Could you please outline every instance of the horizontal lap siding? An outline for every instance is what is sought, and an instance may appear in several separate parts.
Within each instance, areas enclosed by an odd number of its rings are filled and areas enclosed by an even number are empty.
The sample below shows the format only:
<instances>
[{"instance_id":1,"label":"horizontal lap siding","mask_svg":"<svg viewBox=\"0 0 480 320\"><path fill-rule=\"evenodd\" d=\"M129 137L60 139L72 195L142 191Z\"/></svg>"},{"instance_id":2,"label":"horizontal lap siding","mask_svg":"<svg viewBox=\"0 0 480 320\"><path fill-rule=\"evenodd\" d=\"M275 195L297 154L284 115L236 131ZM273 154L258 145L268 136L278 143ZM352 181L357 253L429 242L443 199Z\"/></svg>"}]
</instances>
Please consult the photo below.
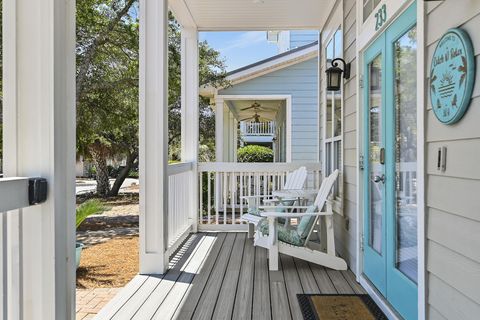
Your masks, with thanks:
<instances>
[{"instance_id":1,"label":"horizontal lap siding","mask_svg":"<svg viewBox=\"0 0 480 320\"><path fill-rule=\"evenodd\" d=\"M259 77L233 86L219 92L222 95L291 95L292 99L292 161L318 161L319 148L318 113L318 65L317 58L313 58L309 60Z\"/></svg>"},{"instance_id":2,"label":"horizontal lap siding","mask_svg":"<svg viewBox=\"0 0 480 320\"><path fill-rule=\"evenodd\" d=\"M300 47L314 42L318 40L318 35L319 35L318 31L314 30L303 30L301 31L290 31L290 48L292 49Z\"/></svg>"},{"instance_id":3,"label":"horizontal lap siding","mask_svg":"<svg viewBox=\"0 0 480 320\"><path fill-rule=\"evenodd\" d=\"M426 168L427 242L426 246L428 299L428 319L478 319L480 312L480 189L480 75L480 33L478 32L480 24L480 1L462 0L448 0L444 2L427 4L426 36L427 77L430 71L430 62L439 39L448 28L461 27L469 33L472 40L477 62L477 79L471 104L463 119L455 125L448 126L440 123L434 115L429 100L426 106ZM447 170L443 173L437 170L436 165L437 149L443 146L447 147Z\"/></svg>"}]
</instances>

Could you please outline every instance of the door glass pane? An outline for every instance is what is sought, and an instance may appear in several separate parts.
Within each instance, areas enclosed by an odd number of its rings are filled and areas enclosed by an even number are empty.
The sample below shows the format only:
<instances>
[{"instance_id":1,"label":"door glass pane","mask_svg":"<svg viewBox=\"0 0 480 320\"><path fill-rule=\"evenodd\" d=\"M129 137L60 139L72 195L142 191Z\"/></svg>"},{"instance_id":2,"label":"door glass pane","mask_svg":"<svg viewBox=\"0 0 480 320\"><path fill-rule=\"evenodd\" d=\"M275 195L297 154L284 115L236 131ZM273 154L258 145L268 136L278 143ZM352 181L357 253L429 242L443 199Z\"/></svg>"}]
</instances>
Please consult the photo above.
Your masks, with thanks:
<instances>
[{"instance_id":1,"label":"door glass pane","mask_svg":"<svg viewBox=\"0 0 480 320\"><path fill-rule=\"evenodd\" d=\"M384 171L383 166L380 162L380 151L383 146L382 135L382 100L381 93L382 61L382 56L378 55L369 65L369 147L369 175L370 179L369 188L370 223L369 244L376 251L381 254L382 238L382 227L383 197L383 183L380 181L375 182L375 177L381 177Z\"/></svg>"},{"instance_id":2,"label":"door glass pane","mask_svg":"<svg viewBox=\"0 0 480 320\"><path fill-rule=\"evenodd\" d=\"M394 66L395 117L396 121L395 136L396 141L395 152L395 159L396 181L395 185L396 203L396 234L397 238L396 267L409 278L416 282L417 278L417 164L417 126L416 119L417 115L416 76L416 28L414 27L394 43Z\"/></svg>"}]
</instances>

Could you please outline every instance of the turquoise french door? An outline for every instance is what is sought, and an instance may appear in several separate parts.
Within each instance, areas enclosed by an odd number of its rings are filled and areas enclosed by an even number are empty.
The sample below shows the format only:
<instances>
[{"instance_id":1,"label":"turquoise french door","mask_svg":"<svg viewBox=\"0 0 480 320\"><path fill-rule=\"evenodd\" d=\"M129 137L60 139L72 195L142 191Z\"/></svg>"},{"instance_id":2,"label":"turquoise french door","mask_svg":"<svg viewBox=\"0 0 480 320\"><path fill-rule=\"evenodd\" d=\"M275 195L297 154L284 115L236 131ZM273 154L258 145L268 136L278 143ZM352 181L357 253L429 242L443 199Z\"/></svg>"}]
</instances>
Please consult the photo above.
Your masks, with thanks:
<instances>
[{"instance_id":1,"label":"turquoise french door","mask_svg":"<svg viewBox=\"0 0 480 320\"><path fill-rule=\"evenodd\" d=\"M364 273L377 289L404 319L417 319L417 263L417 154L416 57L417 48L416 33L416 5L412 4L364 53L364 68L365 72L364 95L365 160L364 189Z\"/></svg>"}]
</instances>

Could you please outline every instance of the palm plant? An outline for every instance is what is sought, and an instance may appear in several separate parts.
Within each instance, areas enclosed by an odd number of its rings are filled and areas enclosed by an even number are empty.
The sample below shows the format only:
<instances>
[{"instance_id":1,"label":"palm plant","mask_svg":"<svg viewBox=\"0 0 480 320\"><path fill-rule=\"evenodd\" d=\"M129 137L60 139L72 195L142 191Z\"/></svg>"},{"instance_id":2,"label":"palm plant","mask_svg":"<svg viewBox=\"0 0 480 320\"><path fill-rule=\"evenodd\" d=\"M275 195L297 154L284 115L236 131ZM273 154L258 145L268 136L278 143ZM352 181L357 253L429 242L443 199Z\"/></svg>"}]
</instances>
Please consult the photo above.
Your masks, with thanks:
<instances>
[{"instance_id":1,"label":"palm plant","mask_svg":"<svg viewBox=\"0 0 480 320\"><path fill-rule=\"evenodd\" d=\"M95 214L99 214L106 210L106 208L99 199L92 199L88 200L80 205L76 210L76 228L78 228L85 219L91 215Z\"/></svg>"}]
</instances>

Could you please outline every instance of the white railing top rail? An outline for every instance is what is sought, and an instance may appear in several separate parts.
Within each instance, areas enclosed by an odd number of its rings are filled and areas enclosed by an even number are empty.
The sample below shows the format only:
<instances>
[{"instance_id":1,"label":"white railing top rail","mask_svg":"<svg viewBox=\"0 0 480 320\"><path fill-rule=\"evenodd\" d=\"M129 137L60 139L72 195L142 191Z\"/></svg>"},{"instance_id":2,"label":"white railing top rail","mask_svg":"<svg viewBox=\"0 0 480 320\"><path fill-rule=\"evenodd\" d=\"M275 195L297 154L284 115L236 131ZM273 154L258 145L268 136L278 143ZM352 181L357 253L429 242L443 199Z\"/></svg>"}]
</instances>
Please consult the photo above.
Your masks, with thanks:
<instances>
[{"instance_id":1,"label":"white railing top rail","mask_svg":"<svg viewBox=\"0 0 480 320\"><path fill-rule=\"evenodd\" d=\"M265 173L285 171L292 171L300 167L304 166L309 171L317 171L321 170L321 163L317 162L304 162L282 163L279 162L275 163L245 163L223 162L203 162L198 164L198 171L201 172L217 171L220 172L238 172Z\"/></svg>"},{"instance_id":2,"label":"white railing top rail","mask_svg":"<svg viewBox=\"0 0 480 320\"><path fill-rule=\"evenodd\" d=\"M0 212L3 212L17 209L29 206L28 189L29 179L21 177L14 177L12 178L0 178Z\"/></svg>"},{"instance_id":3,"label":"white railing top rail","mask_svg":"<svg viewBox=\"0 0 480 320\"><path fill-rule=\"evenodd\" d=\"M178 163L168 164L168 175L170 176L175 175L186 172L191 171L194 167L194 162L182 162Z\"/></svg>"}]
</instances>

